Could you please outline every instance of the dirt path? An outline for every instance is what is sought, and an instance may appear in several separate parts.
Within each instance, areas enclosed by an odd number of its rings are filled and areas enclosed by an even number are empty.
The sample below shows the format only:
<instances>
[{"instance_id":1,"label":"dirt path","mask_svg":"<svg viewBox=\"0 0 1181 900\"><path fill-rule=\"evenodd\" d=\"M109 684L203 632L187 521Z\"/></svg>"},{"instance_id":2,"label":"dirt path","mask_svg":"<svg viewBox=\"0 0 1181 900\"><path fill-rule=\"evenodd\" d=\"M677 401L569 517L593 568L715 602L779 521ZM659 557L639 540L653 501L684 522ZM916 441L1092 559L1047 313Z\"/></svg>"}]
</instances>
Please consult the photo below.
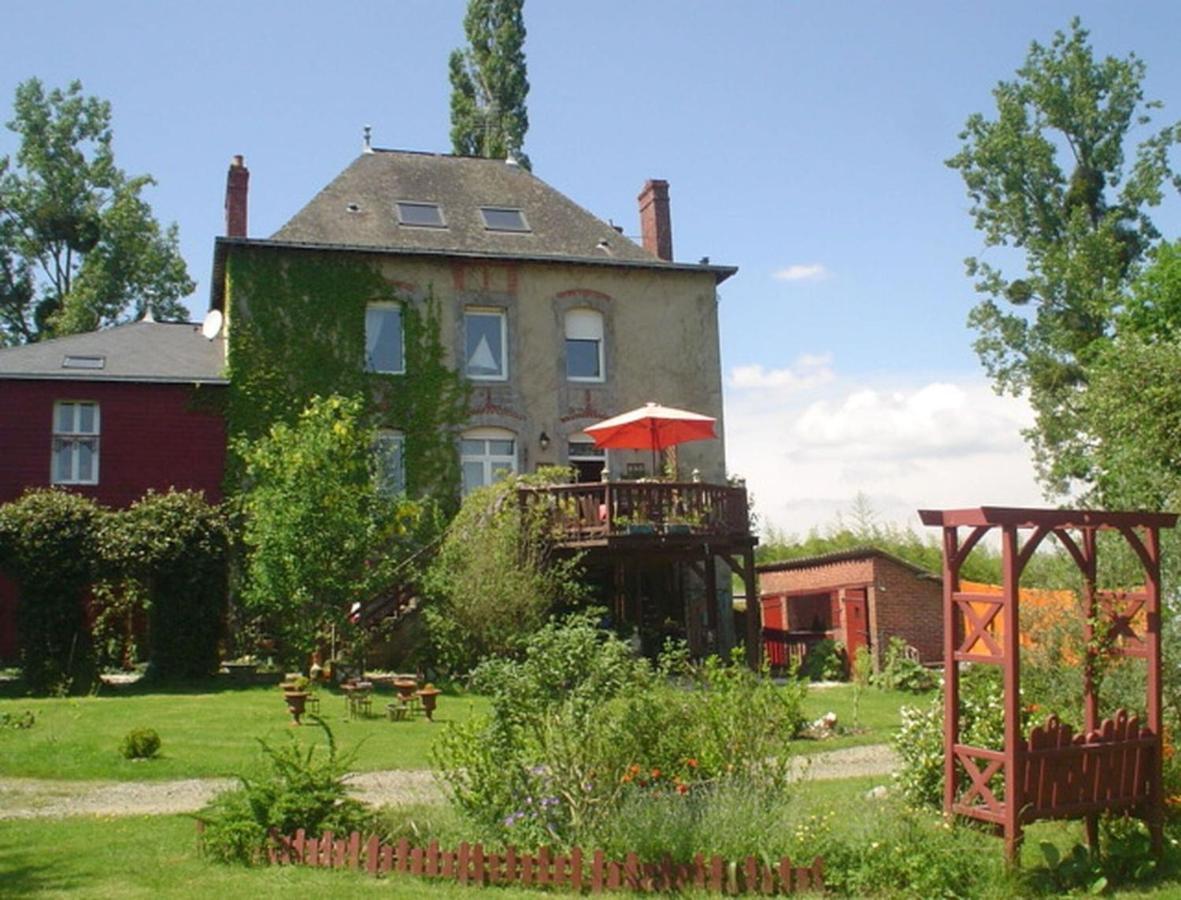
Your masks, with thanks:
<instances>
[{"instance_id":1,"label":"dirt path","mask_svg":"<svg viewBox=\"0 0 1181 900\"><path fill-rule=\"evenodd\" d=\"M202 808L218 793L236 785L236 779L191 779L157 782L68 781L30 779L0 778L0 819L13 819L78 815L145 815L193 812ZM349 780L356 797L375 806L442 802L443 795L430 772L421 770L392 770L355 774ZM796 758L792 767L800 778L826 780L867 775L887 775L897 767L897 757L887 745L868 745Z\"/></svg>"}]
</instances>

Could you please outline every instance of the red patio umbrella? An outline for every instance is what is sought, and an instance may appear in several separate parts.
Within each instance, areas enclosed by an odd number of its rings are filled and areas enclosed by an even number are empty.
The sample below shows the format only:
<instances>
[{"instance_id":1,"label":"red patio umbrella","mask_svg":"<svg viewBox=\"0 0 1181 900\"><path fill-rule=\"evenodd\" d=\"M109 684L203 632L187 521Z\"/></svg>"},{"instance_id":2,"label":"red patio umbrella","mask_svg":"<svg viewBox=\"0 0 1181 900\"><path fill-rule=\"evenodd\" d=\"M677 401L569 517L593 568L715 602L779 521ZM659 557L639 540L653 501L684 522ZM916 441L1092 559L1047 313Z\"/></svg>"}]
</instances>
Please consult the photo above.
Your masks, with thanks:
<instances>
[{"instance_id":1,"label":"red patio umbrella","mask_svg":"<svg viewBox=\"0 0 1181 900\"><path fill-rule=\"evenodd\" d=\"M654 470L656 467L656 454L668 447L697 440L716 438L714 418L649 402L643 407L616 416L584 429L599 447L615 449L650 449L653 453Z\"/></svg>"}]
</instances>

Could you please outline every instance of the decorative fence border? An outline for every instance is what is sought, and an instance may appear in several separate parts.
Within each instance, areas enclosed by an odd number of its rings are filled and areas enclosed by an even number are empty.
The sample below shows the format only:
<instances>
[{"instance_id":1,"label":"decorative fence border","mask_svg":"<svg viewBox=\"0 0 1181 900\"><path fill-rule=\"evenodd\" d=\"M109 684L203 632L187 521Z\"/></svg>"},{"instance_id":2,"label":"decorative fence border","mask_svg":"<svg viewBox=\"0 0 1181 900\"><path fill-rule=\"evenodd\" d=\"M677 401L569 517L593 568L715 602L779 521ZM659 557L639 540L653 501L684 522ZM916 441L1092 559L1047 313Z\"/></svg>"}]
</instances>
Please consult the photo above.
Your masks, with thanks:
<instances>
[{"instance_id":1,"label":"decorative fence border","mask_svg":"<svg viewBox=\"0 0 1181 900\"><path fill-rule=\"evenodd\" d=\"M503 854L486 853L481 844L461 843L456 850L442 850L434 840L425 848L412 846L405 838L394 844L382 843L375 835L365 839L357 832L338 839L330 830L319 838L308 837L302 828L293 836L273 835L268 857L271 864L301 864L314 867L360 869L376 877L394 872L427 878L442 878L473 886L508 884L557 888L577 892L628 891L638 893L665 892L692 888L716 893L735 894L785 895L802 890L823 891L823 861L817 856L808 867L794 866L788 856L769 866L752 855L737 863L698 854L690 864L674 863L667 857L659 863L641 862L636 853L629 853L623 861L607 860L601 850L586 856L578 846L563 856L543 847L533 856L509 846Z\"/></svg>"}]
</instances>

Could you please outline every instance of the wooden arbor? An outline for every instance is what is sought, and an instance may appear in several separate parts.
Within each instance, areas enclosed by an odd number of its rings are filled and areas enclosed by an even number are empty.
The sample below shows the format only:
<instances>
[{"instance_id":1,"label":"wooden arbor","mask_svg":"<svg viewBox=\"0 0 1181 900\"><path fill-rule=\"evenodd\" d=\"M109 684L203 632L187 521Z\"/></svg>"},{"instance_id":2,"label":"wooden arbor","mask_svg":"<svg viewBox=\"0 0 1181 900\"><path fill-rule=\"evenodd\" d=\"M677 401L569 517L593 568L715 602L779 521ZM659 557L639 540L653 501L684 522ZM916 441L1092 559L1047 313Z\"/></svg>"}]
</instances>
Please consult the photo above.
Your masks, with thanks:
<instances>
[{"instance_id":1,"label":"wooden arbor","mask_svg":"<svg viewBox=\"0 0 1181 900\"><path fill-rule=\"evenodd\" d=\"M944 811L994 824L1004 835L1008 860L1017 860L1024 824L1047 818L1086 818L1088 843L1096 846L1098 815L1106 811L1128 811L1146 820L1158 855L1162 845L1161 601L1159 529L1176 525L1176 514L1025 509L984 507L973 509L919 512L924 525L942 527L945 685L944 754ZM1021 733L1019 582L1022 572L1037 547L1052 534L1068 552L1083 575L1083 611L1085 618L1084 731L1076 736L1053 716L1025 737ZM959 664L963 662L1001 666L1004 685L1004 745L1000 751L961 744L959 730ZM1122 710L1100 723L1094 672L1099 653L1147 659L1146 724ZM1097 532L1107 529L1121 533L1143 566L1143 587L1130 591L1105 591L1097 589ZM970 552L993 527L1001 529L1003 582L1001 595L961 592L958 573ZM960 793L961 771L967 778L967 787ZM1003 778L1003 796L993 786ZM970 529L961 544L960 527Z\"/></svg>"}]
</instances>

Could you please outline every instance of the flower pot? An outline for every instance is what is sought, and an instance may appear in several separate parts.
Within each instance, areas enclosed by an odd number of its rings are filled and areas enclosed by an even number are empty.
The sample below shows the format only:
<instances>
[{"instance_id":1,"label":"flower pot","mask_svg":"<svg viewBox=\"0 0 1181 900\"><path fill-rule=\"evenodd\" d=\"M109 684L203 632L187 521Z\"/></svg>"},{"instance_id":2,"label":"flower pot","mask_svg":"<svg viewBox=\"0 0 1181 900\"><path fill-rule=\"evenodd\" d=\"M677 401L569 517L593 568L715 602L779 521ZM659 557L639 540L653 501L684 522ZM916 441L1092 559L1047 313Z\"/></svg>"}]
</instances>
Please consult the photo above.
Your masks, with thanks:
<instances>
[{"instance_id":1,"label":"flower pot","mask_svg":"<svg viewBox=\"0 0 1181 900\"><path fill-rule=\"evenodd\" d=\"M399 699L405 703L412 699L415 695L418 689L418 683L416 679L406 678L395 678L392 683L398 694Z\"/></svg>"},{"instance_id":2,"label":"flower pot","mask_svg":"<svg viewBox=\"0 0 1181 900\"><path fill-rule=\"evenodd\" d=\"M666 535L687 535L691 533L691 526L687 523L667 523L663 526L663 530Z\"/></svg>"},{"instance_id":3,"label":"flower pot","mask_svg":"<svg viewBox=\"0 0 1181 900\"><path fill-rule=\"evenodd\" d=\"M416 692L421 702L422 708L428 720L433 721L433 713L437 705L437 698L441 691L436 688L423 688Z\"/></svg>"},{"instance_id":4,"label":"flower pot","mask_svg":"<svg viewBox=\"0 0 1181 900\"><path fill-rule=\"evenodd\" d=\"M305 711L309 693L305 691L288 691L284 693L284 697L288 710L292 717L294 725L301 725L300 720Z\"/></svg>"},{"instance_id":5,"label":"flower pot","mask_svg":"<svg viewBox=\"0 0 1181 900\"><path fill-rule=\"evenodd\" d=\"M626 533L630 535L651 535L655 534L655 525L648 523L630 523L625 526Z\"/></svg>"}]
</instances>

